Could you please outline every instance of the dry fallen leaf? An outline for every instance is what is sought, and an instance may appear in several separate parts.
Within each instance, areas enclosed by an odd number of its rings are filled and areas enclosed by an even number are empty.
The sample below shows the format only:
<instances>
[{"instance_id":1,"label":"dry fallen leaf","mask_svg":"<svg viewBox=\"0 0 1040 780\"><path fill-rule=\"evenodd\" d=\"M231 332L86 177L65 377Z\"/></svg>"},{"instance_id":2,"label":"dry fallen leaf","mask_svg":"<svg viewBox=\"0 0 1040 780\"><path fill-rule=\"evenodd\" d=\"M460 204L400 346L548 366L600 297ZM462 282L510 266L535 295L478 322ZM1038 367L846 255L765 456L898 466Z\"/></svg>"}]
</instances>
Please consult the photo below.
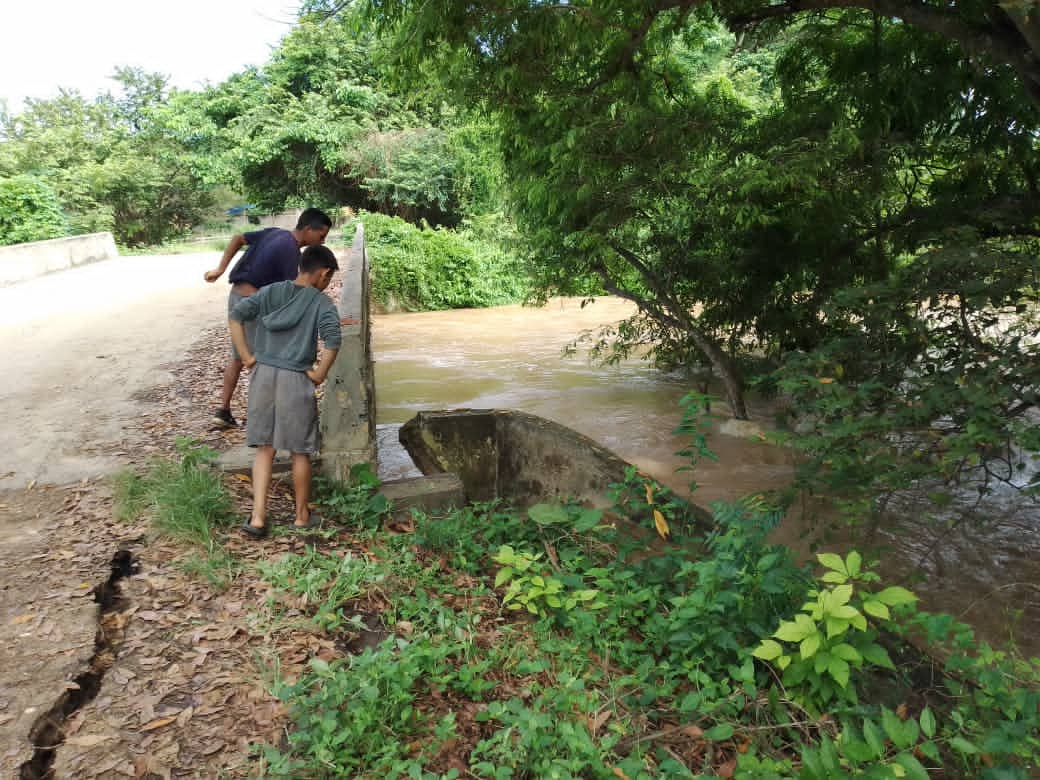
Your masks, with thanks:
<instances>
[{"instance_id":1,"label":"dry fallen leaf","mask_svg":"<svg viewBox=\"0 0 1040 780\"><path fill-rule=\"evenodd\" d=\"M656 530L662 538L667 538L670 532L668 524L661 512L655 508L653 511Z\"/></svg>"},{"instance_id":2,"label":"dry fallen leaf","mask_svg":"<svg viewBox=\"0 0 1040 780\"><path fill-rule=\"evenodd\" d=\"M148 723L141 727L141 731L150 731L170 724L177 720L177 715L169 716L158 718Z\"/></svg>"}]
</instances>

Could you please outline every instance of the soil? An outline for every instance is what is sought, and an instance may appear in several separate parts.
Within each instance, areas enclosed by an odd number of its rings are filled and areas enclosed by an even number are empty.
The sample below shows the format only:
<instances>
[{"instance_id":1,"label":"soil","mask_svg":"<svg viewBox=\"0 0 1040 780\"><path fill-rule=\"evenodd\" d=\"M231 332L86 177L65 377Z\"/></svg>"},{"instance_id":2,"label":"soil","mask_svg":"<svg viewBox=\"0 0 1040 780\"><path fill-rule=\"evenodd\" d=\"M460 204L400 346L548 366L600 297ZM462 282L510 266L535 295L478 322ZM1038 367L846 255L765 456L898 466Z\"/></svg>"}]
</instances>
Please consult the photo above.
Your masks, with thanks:
<instances>
[{"instance_id":1,"label":"soil","mask_svg":"<svg viewBox=\"0 0 1040 780\"><path fill-rule=\"evenodd\" d=\"M0 456L0 622L0 772L3 777L234 777L257 771L247 747L251 741L279 739L280 706L261 685L256 653L267 643L243 629L249 612L265 600L246 581L234 595L221 594L185 571L185 549L156 538L145 523L124 523L114 518L110 474L174 451L177 436L190 436L224 450L240 442L241 433L212 431L208 417L218 390L227 347L224 283L206 285L201 274L216 264L218 253L120 258L0 288L0 336L5 356L0 411L5 428ZM249 483L233 481L244 506ZM240 392L233 410L241 417L245 394ZM310 646L302 658L323 648Z\"/></svg>"}]
</instances>

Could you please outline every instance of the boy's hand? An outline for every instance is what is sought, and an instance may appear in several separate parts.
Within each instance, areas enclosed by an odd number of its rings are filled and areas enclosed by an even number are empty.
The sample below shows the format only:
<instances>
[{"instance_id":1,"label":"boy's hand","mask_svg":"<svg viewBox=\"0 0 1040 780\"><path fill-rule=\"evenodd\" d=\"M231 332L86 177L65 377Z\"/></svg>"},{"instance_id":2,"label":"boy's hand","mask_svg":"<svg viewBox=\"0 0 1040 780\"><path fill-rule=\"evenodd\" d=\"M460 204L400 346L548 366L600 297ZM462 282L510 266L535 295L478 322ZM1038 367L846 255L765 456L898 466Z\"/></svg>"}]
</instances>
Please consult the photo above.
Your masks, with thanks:
<instances>
[{"instance_id":1,"label":"boy's hand","mask_svg":"<svg viewBox=\"0 0 1040 780\"><path fill-rule=\"evenodd\" d=\"M250 355L247 357L242 358L243 368L247 371L251 370L256 364L256 359L254 355Z\"/></svg>"},{"instance_id":2,"label":"boy's hand","mask_svg":"<svg viewBox=\"0 0 1040 780\"><path fill-rule=\"evenodd\" d=\"M308 369L305 373L308 378L316 385L322 384L325 380L326 376L320 373L316 370L312 368L313 369Z\"/></svg>"},{"instance_id":3,"label":"boy's hand","mask_svg":"<svg viewBox=\"0 0 1040 780\"><path fill-rule=\"evenodd\" d=\"M204 276L205 281L212 283L218 280L222 274L219 270L210 270L205 273Z\"/></svg>"}]
</instances>

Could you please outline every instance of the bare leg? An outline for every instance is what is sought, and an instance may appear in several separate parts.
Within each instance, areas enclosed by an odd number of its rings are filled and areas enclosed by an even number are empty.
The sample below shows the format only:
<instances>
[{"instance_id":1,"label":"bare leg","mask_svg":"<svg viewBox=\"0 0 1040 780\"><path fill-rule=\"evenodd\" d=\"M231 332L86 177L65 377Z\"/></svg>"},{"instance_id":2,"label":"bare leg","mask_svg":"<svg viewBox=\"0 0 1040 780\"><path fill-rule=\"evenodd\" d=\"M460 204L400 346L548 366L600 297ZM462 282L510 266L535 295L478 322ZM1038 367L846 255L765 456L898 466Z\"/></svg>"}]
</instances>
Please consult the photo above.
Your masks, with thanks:
<instances>
[{"instance_id":1,"label":"bare leg","mask_svg":"<svg viewBox=\"0 0 1040 780\"><path fill-rule=\"evenodd\" d=\"M271 446L265 446L256 448L252 472L253 496L254 502L250 524L257 529L265 526L269 487L270 487L275 449Z\"/></svg>"},{"instance_id":2,"label":"bare leg","mask_svg":"<svg viewBox=\"0 0 1040 780\"><path fill-rule=\"evenodd\" d=\"M224 372L221 401L221 408L230 410L231 401L238 383L243 366L242 361L236 358L229 358Z\"/></svg>"},{"instance_id":3,"label":"bare leg","mask_svg":"<svg viewBox=\"0 0 1040 780\"><path fill-rule=\"evenodd\" d=\"M310 455L306 453L292 453L292 474L296 513L295 525L300 526L306 525L310 518L310 512L308 505L310 498L312 471Z\"/></svg>"}]
</instances>

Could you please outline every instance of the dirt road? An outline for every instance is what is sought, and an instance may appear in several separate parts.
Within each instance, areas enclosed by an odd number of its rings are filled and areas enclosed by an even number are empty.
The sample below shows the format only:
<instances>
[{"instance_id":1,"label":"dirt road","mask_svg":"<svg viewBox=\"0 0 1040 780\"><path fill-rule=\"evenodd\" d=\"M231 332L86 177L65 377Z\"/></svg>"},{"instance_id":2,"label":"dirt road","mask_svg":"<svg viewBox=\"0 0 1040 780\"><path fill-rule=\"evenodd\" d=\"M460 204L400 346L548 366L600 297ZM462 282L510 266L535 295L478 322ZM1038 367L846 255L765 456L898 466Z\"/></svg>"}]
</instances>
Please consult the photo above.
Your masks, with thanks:
<instances>
[{"instance_id":1,"label":"dirt road","mask_svg":"<svg viewBox=\"0 0 1040 780\"><path fill-rule=\"evenodd\" d=\"M225 319L226 282L207 284L202 279L203 272L215 265L220 255L211 252L202 254L121 258L71 269L0 289L0 342L3 356L0 388L0 489L23 488L31 482L62 484L105 473L124 465L128 423L149 410L133 399L168 376L162 366L181 356L205 328L220 324Z\"/></svg>"},{"instance_id":2,"label":"dirt road","mask_svg":"<svg viewBox=\"0 0 1040 780\"><path fill-rule=\"evenodd\" d=\"M110 557L128 531L110 523L110 512L96 501L104 476L133 462L144 437L141 416L160 414L156 406L143 401L149 388L170 379L164 365L180 359L203 331L219 326L225 317L226 283L206 284L201 275L218 261L218 252L190 255L120 258L49 275L0 289L0 601L0 773L5 777L34 777L27 767L33 756L30 732L54 705L80 688L83 672L95 651L99 615L92 588L106 577Z\"/></svg>"}]
</instances>

